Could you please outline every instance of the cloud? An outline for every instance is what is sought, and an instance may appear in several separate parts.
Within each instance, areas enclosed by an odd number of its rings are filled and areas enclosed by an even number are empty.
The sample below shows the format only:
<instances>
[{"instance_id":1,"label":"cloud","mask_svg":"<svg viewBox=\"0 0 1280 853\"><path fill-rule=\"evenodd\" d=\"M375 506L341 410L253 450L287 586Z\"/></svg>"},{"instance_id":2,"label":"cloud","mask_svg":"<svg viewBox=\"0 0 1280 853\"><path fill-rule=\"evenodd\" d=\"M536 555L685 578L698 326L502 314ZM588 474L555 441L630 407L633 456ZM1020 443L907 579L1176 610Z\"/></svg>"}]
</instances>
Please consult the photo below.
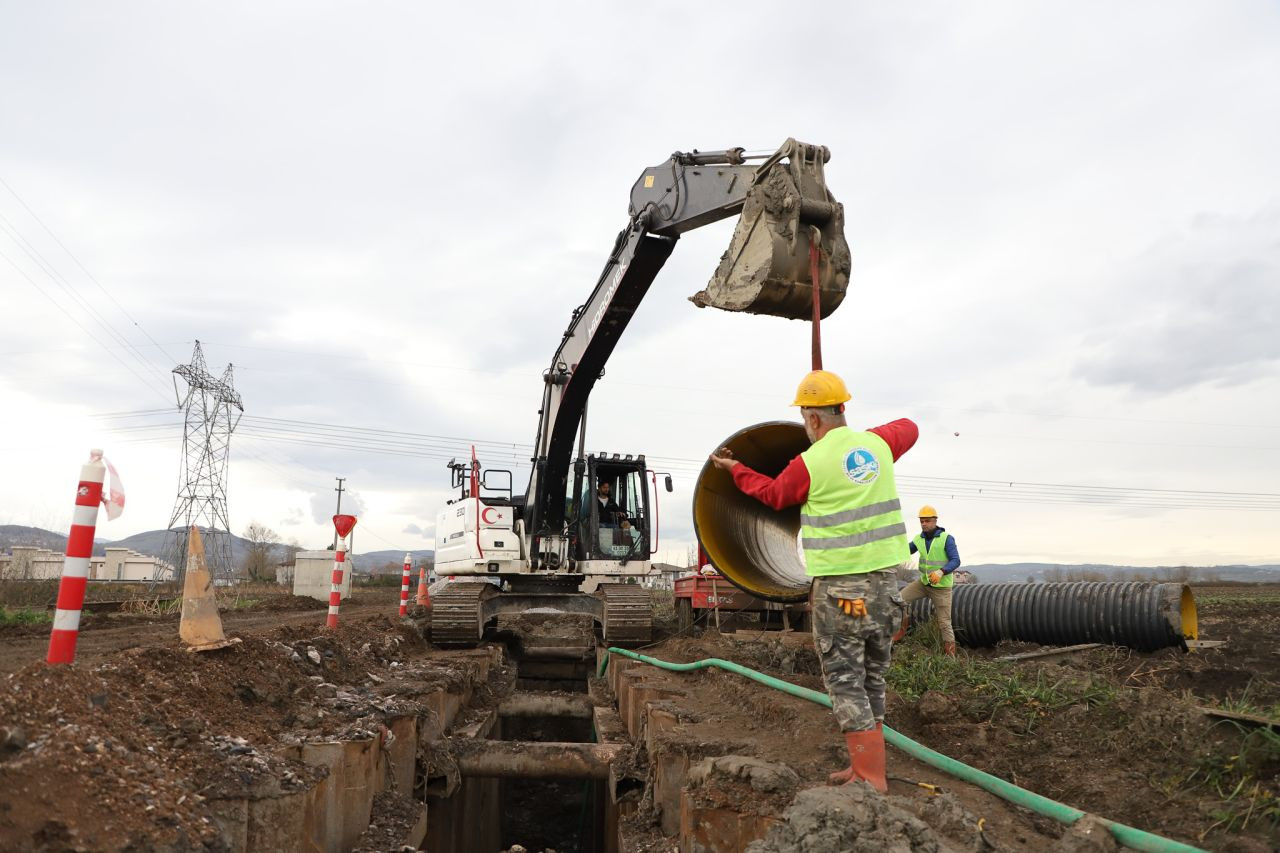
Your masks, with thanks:
<instances>
[{"instance_id":1,"label":"cloud","mask_svg":"<svg viewBox=\"0 0 1280 853\"><path fill-rule=\"evenodd\" d=\"M1100 321L1103 329L1086 338L1092 350L1077 369L1077 375L1092 384L1121 386L1144 392L1170 392L1203 384L1236 385L1254 380L1267 367L1280 362L1280 339L1275 334L1280 318L1280 207L1247 218L1199 216L1183 234L1168 238L1146 253L1116 290L1117 295Z\"/></svg>"},{"instance_id":2,"label":"cloud","mask_svg":"<svg viewBox=\"0 0 1280 853\"><path fill-rule=\"evenodd\" d=\"M419 536L423 538L431 538L434 534L434 523L430 523L425 525L419 525L415 523L411 523L402 528L402 533Z\"/></svg>"},{"instance_id":3,"label":"cloud","mask_svg":"<svg viewBox=\"0 0 1280 853\"><path fill-rule=\"evenodd\" d=\"M337 502L337 493L332 490L327 491L321 490L311 494L310 499L313 520L317 523L324 525L331 524ZM365 513L366 505L358 493L351 490L344 489L342 496L342 514L348 514L360 517Z\"/></svg>"},{"instance_id":4,"label":"cloud","mask_svg":"<svg viewBox=\"0 0 1280 853\"><path fill-rule=\"evenodd\" d=\"M63 16L50 4L27 4L0 36L0 78L13 102L0 115L0 173L23 200L0 188L0 210L16 234L0 237L0 289L6 297L0 385L9 413L0 449L7 476L0 516L57 529L70 523L63 474L89 447L106 446L130 485L130 507L113 536L163 527L171 510L182 436L170 372L200 339L214 374L231 362L247 413L230 445L231 518L275 518L301 542L331 541L335 475L349 477L342 504L385 546L412 551L450 496L445 460L476 441L486 468L515 468L515 493L523 491L546 368L573 309L586 299L626 218L629 187L675 148L775 145L790 136L830 146L829 187L844 206L855 271L846 303L823 327L824 361L851 385L860 426L910 415L923 429L904 474L1171 487L1202 477L1206 459L1195 452L1171 458L1165 447L1214 444L1212 488L1267 491L1266 440L1249 430L1280 422L1280 366L1266 332L1276 324L1276 211L1258 215L1280 184L1280 112L1257 107L1280 100L1280 75L1273 75L1280 11L1264 4L1164 4L1161 14L1113 3L1022 5L1006 1L974 7L847 4L814 29L803 17L761 29L750 14L728 19L710 7L684 10L681 32L718 35L668 62L649 63L650 43L616 34L664 29L666 9L590 7L571 33L537 7L512 7L477 40L446 35L473 31L478 8L333 10L306 16L123 4L109 16ZM809 324L694 309L685 298L705 284L733 228L724 222L685 234L623 335L591 400L587 449L642 453L676 477L676 494L660 493L663 552L691 542L689 491L708 451L746 424L793 416L789 395L809 361ZM1064 507L1054 529L1078 532L1058 541L1039 530L1013 542L1005 508L956 501L964 541L1053 557L1208 553L1224 541L1268 559L1273 550L1256 518L1242 513L1136 540L1129 529L1097 534L1090 511ZM722 72L746 55L841 83L837 109L830 90L764 74L745 87ZM641 64L653 92L699 91L701 98L639 98L615 108ZM1084 428L1108 416L1120 422L1090 454L1071 453ZM1207 437L1181 421L1226 421L1236 433ZM455 168L458 135L481 170ZM280 55L280 32L294 34L290 55ZM426 93L431 111L404 109Z\"/></svg>"}]
</instances>

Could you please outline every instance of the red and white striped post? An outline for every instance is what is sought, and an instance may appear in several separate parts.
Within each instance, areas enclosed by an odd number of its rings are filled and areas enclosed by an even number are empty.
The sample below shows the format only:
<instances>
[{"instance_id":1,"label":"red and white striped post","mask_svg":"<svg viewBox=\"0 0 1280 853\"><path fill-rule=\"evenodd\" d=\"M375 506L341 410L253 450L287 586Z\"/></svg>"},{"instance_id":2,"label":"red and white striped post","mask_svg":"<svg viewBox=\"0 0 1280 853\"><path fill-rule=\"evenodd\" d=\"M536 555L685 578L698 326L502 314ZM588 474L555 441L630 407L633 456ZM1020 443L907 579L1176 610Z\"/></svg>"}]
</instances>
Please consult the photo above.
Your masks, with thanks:
<instances>
[{"instance_id":1,"label":"red and white striped post","mask_svg":"<svg viewBox=\"0 0 1280 853\"><path fill-rule=\"evenodd\" d=\"M349 534L356 524L356 517L351 515L333 515L333 522L339 538L335 558L326 627L330 629L337 629L339 613L342 594L342 588Z\"/></svg>"},{"instance_id":2,"label":"red and white striped post","mask_svg":"<svg viewBox=\"0 0 1280 853\"><path fill-rule=\"evenodd\" d=\"M399 617L405 617L407 613L411 575L411 555L406 553L404 558L400 599L399 612Z\"/></svg>"},{"instance_id":3,"label":"red and white striped post","mask_svg":"<svg viewBox=\"0 0 1280 853\"><path fill-rule=\"evenodd\" d=\"M72 663L75 657L79 623L84 600L98 512L106 472L101 450L93 449L89 462L82 467L75 499L75 509L66 547L66 552L47 657L49 664Z\"/></svg>"}]
</instances>

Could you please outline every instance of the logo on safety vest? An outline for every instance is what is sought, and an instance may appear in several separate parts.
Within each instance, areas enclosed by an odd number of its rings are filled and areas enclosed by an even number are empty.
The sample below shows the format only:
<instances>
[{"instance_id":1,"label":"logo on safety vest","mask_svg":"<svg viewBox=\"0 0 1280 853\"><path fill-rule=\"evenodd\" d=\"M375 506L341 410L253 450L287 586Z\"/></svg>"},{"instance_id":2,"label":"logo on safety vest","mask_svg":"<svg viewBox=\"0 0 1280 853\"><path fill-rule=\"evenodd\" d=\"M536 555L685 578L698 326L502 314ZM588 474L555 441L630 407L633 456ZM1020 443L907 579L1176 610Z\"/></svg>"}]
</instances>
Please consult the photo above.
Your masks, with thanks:
<instances>
[{"instance_id":1,"label":"logo on safety vest","mask_svg":"<svg viewBox=\"0 0 1280 853\"><path fill-rule=\"evenodd\" d=\"M859 447L849 452L845 458L844 463L845 473L849 480L860 485L869 485L876 480L880 472L880 465L871 451L865 448Z\"/></svg>"}]
</instances>

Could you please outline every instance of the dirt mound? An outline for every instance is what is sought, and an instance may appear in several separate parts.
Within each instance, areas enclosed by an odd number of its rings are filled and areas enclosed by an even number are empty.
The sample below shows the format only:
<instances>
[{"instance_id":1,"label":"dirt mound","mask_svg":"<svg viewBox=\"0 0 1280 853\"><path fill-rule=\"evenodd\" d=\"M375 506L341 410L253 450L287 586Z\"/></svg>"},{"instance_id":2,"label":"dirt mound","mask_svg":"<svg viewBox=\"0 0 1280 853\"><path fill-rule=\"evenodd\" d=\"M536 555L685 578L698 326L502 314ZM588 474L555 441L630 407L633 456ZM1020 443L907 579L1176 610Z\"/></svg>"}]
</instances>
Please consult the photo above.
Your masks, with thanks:
<instances>
[{"instance_id":1,"label":"dirt mound","mask_svg":"<svg viewBox=\"0 0 1280 853\"><path fill-rule=\"evenodd\" d=\"M253 605L251 609L269 612L290 612L316 610L328 607L327 603L308 596L300 596L288 594L282 594L262 599Z\"/></svg>"},{"instance_id":2,"label":"dirt mound","mask_svg":"<svg viewBox=\"0 0 1280 853\"><path fill-rule=\"evenodd\" d=\"M681 662L688 662L711 657L727 659L751 668L764 670L779 675L821 675L821 666L812 643L811 635L805 632L755 631L751 632L723 633L709 630L696 637L675 637L663 643L662 648L665 659Z\"/></svg>"},{"instance_id":3,"label":"dirt mound","mask_svg":"<svg viewBox=\"0 0 1280 853\"><path fill-rule=\"evenodd\" d=\"M417 700L430 685L454 680L464 662L435 661L419 635L383 616L348 622L334 633L313 626L280 628L267 634L245 636L239 645L197 655L172 646L151 646L121 652L97 667L29 665L8 677L0 694L0 847L7 849L61 848L217 849L220 842L211 800L277 793L307 787L324 771L278 756L281 746L306 740L376 736L385 717L426 710ZM76 785L75 808L67 808L67 785Z\"/></svg>"},{"instance_id":4,"label":"dirt mound","mask_svg":"<svg viewBox=\"0 0 1280 853\"><path fill-rule=\"evenodd\" d=\"M741 813L776 814L790 803L800 783L798 775L786 764L765 761L748 756L728 755L704 759L691 766L687 776L690 798L700 806L715 808L731 808Z\"/></svg>"},{"instance_id":5,"label":"dirt mound","mask_svg":"<svg viewBox=\"0 0 1280 853\"><path fill-rule=\"evenodd\" d=\"M884 851L911 851L915 853L935 853L944 849L937 836L927 824L874 792L869 786L857 784L826 788L810 788L797 795L794 802L782 815L783 821L771 828L765 839L751 843L746 849L749 853L880 853Z\"/></svg>"},{"instance_id":6,"label":"dirt mound","mask_svg":"<svg viewBox=\"0 0 1280 853\"><path fill-rule=\"evenodd\" d=\"M497 620L497 630L499 634L515 638L522 642L535 644L540 639L580 640L588 645L594 643L594 619L588 615L567 614L556 612L526 612L516 615L500 615Z\"/></svg>"}]
</instances>

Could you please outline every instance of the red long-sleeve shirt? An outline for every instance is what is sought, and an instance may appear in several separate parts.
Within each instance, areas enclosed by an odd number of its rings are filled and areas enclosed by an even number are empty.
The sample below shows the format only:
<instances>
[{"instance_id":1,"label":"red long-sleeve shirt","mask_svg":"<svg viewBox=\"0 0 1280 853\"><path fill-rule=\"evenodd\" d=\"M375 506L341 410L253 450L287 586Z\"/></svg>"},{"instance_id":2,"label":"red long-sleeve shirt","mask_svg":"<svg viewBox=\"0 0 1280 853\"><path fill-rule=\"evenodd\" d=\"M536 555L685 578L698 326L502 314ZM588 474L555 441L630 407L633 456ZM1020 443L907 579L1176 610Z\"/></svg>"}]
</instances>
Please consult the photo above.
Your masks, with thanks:
<instances>
[{"instance_id":1,"label":"red long-sleeve shirt","mask_svg":"<svg viewBox=\"0 0 1280 853\"><path fill-rule=\"evenodd\" d=\"M776 478L771 478L752 469L741 463L733 467L731 473L737 486L740 490L776 510L803 503L807 499L810 483L808 470L800 456L796 456ZM919 434L917 425L909 419L903 418L869 429L888 444L895 462L915 444Z\"/></svg>"}]
</instances>

